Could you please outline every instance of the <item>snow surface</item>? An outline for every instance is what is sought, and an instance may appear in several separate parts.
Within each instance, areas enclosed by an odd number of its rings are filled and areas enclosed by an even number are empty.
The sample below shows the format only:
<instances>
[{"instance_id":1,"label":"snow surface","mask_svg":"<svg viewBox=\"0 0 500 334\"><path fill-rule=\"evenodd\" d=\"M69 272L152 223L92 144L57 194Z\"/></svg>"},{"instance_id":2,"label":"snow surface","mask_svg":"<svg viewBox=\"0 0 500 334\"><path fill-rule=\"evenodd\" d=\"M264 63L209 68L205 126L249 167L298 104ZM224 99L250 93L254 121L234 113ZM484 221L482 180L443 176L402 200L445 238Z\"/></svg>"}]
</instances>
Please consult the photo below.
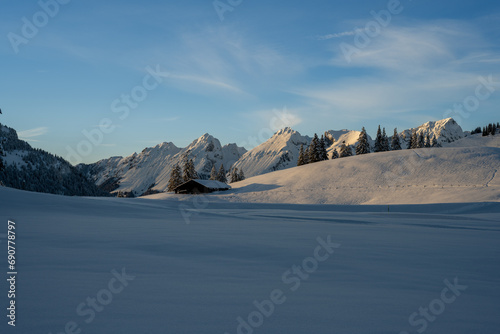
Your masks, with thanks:
<instances>
[{"instance_id":1,"label":"snow surface","mask_svg":"<svg viewBox=\"0 0 500 334\"><path fill-rule=\"evenodd\" d=\"M16 295L17 317L16 328L8 328L6 316L0 326L1 333L61 333L70 321L74 321L82 333L105 334L205 333L210 334L237 333L238 317L246 319L257 311L254 301L268 300L272 291L279 289L285 298L253 333L272 334L337 333L352 334L417 332L421 327L410 326L409 316L440 299L447 280L467 286L428 326L425 334L466 333L497 334L500 327L500 270L498 265L500 253L500 203L475 203L391 206L389 213L386 206L295 205L227 203L216 197L185 196L164 200L66 197L26 192L0 187L0 220L5 223L0 239L5 253L7 219L15 220L18 274ZM112 270L123 271L135 278L87 323L90 317L77 315L77 307L89 298L103 297L113 277ZM320 238L327 239L341 246L315 268L310 266ZM289 270L304 263L313 269L303 280ZM8 292L6 279L1 279L0 290ZM7 298L5 292L1 299L5 315ZM294 278L294 283L283 281L284 276Z\"/></svg>"}]
</instances>

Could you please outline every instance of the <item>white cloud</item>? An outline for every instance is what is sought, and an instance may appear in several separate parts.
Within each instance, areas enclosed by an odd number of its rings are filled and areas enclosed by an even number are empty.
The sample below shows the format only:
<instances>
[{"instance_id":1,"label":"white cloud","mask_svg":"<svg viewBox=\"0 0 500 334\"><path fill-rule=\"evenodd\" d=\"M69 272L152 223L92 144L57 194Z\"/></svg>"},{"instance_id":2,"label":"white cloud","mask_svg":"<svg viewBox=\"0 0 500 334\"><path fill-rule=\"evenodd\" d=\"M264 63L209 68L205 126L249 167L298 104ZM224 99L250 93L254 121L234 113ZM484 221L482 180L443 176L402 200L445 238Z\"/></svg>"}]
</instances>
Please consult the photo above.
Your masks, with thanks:
<instances>
[{"instance_id":1,"label":"white cloud","mask_svg":"<svg viewBox=\"0 0 500 334\"><path fill-rule=\"evenodd\" d=\"M303 120L300 115L300 111L297 109L289 110L286 106L281 109L269 109L254 111L246 114L245 116L250 120L254 121L257 119L260 126L275 132L286 127L292 128L297 125L301 124Z\"/></svg>"},{"instance_id":2,"label":"white cloud","mask_svg":"<svg viewBox=\"0 0 500 334\"><path fill-rule=\"evenodd\" d=\"M18 132L18 137L23 140L31 141L36 142L37 140L31 138L41 136L47 133L49 128L45 127L39 127L37 128L27 130L19 131Z\"/></svg>"},{"instance_id":3,"label":"white cloud","mask_svg":"<svg viewBox=\"0 0 500 334\"><path fill-rule=\"evenodd\" d=\"M346 119L355 119L376 118L410 112L414 113L431 112L438 119L446 111L439 108L450 108L455 103L462 102L464 98L472 94L479 83L478 78L481 74L485 76L491 73L490 65L498 60L499 55L492 52L489 44L485 42L481 33L473 26L459 21L439 21L428 23L415 23L411 26L398 26L394 24L384 29L380 35L372 39L369 45L358 49L351 62L347 62L339 47L340 43L334 43L335 56L329 64L334 68L356 68L361 70L356 76L335 78L325 83L300 87L291 92L305 98L305 103L313 110L321 110L343 114Z\"/></svg>"},{"instance_id":4,"label":"white cloud","mask_svg":"<svg viewBox=\"0 0 500 334\"><path fill-rule=\"evenodd\" d=\"M332 39L337 38L348 36L353 36L360 31L362 30L360 29L353 29L355 30L346 31L338 33L330 34L319 36L318 35L317 40L328 40Z\"/></svg>"},{"instance_id":5,"label":"white cloud","mask_svg":"<svg viewBox=\"0 0 500 334\"><path fill-rule=\"evenodd\" d=\"M237 87L222 81L220 81L204 77L189 75L178 75L172 74L168 77L175 79L179 79L182 80L189 81L213 87L222 89L227 90L238 93L244 93L242 90Z\"/></svg>"}]
</instances>

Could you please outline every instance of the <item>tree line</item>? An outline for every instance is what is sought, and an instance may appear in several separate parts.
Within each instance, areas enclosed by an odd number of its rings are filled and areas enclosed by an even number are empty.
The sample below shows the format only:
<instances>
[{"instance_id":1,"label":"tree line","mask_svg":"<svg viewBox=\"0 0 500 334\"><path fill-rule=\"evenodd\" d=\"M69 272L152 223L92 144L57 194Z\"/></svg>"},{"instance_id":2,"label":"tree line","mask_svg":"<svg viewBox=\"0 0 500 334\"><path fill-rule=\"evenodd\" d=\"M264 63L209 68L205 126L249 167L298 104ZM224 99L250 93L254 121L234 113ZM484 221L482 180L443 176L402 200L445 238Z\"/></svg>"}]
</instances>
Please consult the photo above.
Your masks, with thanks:
<instances>
[{"instance_id":1,"label":"tree line","mask_svg":"<svg viewBox=\"0 0 500 334\"><path fill-rule=\"evenodd\" d=\"M477 134L481 133L483 137L484 136L495 135L497 131L497 129L500 129L500 122L495 123L490 123L487 125L482 127L477 127L475 130L471 131L471 134Z\"/></svg>"},{"instance_id":2,"label":"tree line","mask_svg":"<svg viewBox=\"0 0 500 334\"><path fill-rule=\"evenodd\" d=\"M395 127L393 136L388 137L385 129L379 125L373 147L373 150L368 140L368 135L364 126L358 138L358 142L355 147L355 155L367 154L373 152L381 152L402 149L402 141ZM335 142L326 137L326 133L319 138L316 132L307 149L301 144L297 165L299 166L329 159L327 151L326 144L332 145ZM429 134L424 135L422 132L418 133L416 129L412 129L411 135L407 144L407 149L414 149L428 147L439 147L441 146L435 137L431 139ZM353 155L352 147L343 141L339 149L334 149L330 158L334 159L346 157Z\"/></svg>"}]
</instances>

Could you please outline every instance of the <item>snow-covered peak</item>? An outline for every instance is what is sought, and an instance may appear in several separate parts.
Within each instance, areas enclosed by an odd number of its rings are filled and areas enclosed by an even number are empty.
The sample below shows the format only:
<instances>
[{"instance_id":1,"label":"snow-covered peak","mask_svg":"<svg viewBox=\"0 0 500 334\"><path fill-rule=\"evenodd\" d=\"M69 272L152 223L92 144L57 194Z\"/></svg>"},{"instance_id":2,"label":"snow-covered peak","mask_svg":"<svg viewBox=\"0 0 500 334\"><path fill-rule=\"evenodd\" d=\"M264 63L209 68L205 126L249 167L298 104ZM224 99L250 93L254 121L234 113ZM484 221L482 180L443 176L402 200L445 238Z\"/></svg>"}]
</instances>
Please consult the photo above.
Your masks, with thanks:
<instances>
[{"instance_id":1,"label":"snow-covered peak","mask_svg":"<svg viewBox=\"0 0 500 334\"><path fill-rule=\"evenodd\" d=\"M244 154L234 166L239 169L242 169L247 177L261 174L292 167L297 165L299 151L301 145L307 146L310 141L310 137L302 136L299 132L287 127L276 132L270 139Z\"/></svg>"},{"instance_id":2,"label":"snow-covered peak","mask_svg":"<svg viewBox=\"0 0 500 334\"><path fill-rule=\"evenodd\" d=\"M145 148L141 153L136 153L124 158L120 157L102 160L94 164L80 167L87 172L85 173L99 185L104 186L110 186L109 191L133 192L137 196L149 190L165 191L172 168L177 164L182 165L186 159L193 159L196 170L201 178L208 178L212 167L220 168L222 163L227 171L247 151L243 148L239 147L235 144L230 144L223 147L218 139L207 133L194 140L188 147L180 148L170 142L165 142L149 148Z\"/></svg>"},{"instance_id":3,"label":"snow-covered peak","mask_svg":"<svg viewBox=\"0 0 500 334\"><path fill-rule=\"evenodd\" d=\"M289 127L284 127L286 128L281 129L274 134L274 136L280 136L288 134L292 135L292 134L296 133L296 131Z\"/></svg>"},{"instance_id":4,"label":"snow-covered peak","mask_svg":"<svg viewBox=\"0 0 500 334\"><path fill-rule=\"evenodd\" d=\"M418 135L422 134L424 137L429 135L430 139L436 138L437 142L441 144L446 143L450 143L457 140L465 137L465 134L460 125L452 118L441 119L443 120L434 121L430 121L423 124L416 128L408 129L403 131L400 135L404 140L409 141L411 134L412 130L415 129Z\"/></svg>"}]
</instances>

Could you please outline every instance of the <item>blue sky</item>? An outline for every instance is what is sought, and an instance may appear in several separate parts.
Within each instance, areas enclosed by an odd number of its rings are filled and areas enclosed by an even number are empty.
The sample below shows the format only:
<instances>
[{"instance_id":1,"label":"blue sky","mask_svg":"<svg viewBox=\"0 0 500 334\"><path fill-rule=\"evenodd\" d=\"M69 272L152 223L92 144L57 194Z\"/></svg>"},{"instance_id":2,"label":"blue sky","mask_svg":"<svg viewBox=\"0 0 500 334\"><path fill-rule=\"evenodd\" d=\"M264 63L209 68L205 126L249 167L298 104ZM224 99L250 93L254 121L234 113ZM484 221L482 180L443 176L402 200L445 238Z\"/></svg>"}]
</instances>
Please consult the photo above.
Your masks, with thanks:
<instances>
[{"instance_id":1,"label":"blue sky","mask_svg":"<svg viewBox=\"0 0 500 334\"><path fill-rule=\"evenodd\" d=\"M331 129L360 129L363 125L373 135L379 123L390 130L413 127L430 120L454 117L467 131L486 122L500 121L500 3L496 1L432 1L428 0L354 1L286 1L236 0L218 2L219 13L214 7L213 1L67 1L45 0L47 15L38 1L4 2L0 15L2 74L0 81L0 122L13 127L34 146L67 158L71 146L85 163L115 155L126 155L168 140L181 148L208 131L224 143L234 142L249 149L265 140L280 127L289 126L307 135ZM82 141L90 142L84 132L93 138L95 144L81 146ZM37 31L29 30L31 23Z\"/></svg>"}]
</instances>

